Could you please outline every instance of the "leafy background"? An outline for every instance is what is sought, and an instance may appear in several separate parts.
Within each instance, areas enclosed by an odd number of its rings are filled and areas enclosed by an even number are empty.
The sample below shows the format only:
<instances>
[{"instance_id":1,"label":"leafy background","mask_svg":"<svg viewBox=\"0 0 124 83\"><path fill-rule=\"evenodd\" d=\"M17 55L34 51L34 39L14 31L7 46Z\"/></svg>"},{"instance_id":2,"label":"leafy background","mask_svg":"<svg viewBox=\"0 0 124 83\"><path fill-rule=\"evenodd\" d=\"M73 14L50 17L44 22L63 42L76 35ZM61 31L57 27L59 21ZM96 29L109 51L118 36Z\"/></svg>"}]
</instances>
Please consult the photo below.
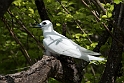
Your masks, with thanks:
<instances>
[{"instance_id":1,"label":"leafy background","mask_svg":"<svg viewBox=\"0 0 124 83\"><path fill-rule=\"evenodd\" d=\"M13 32L21 43L27 52L32 63L34 63L40 59L41 59L44 52L44 50L37 43L32 36L27 33L27 32L28 31L35 36L38 41L42 44L42 41L43 37L41 29L37 29L33 28L34 25L40 23L41 21L40 17L37 10L34 0L15 0L12 4L8 10L8 11L4 16L5 22L0 21L0 40L1 38L0 45L0 74L5 74L18 72L24 70L26 70L29 66L29 64L24 55L21 51L21 47L19 43L17 43L11 34L7 27L6 22L9 26L9 29L12 29ZM80 45L88 49L93 50L97 44L99 36L101 36L102 32L105 30L102 24L100 23L104 22L107 26L107 20L111 18L113 9L113 5L111 5L108 3L104 4L102 3L103 6L107 9L107 13L105 14L99 10L100 14L99 16L100 20L99 22L91 12L92 11L88 9L83 5L80 0L61 0L61 4L56 0L44 0L45 5L49 16L54 26L55 30L62 34L63 27L65 27L67 32L67 37L71 39ZM93 61L84 69L85 74L83 78L82 83L98 83L99 80L102 73L104 69L104 65L106 61L99 62ZM111 43L111 39L110 37L106 44L101 47L100 51L105 58L109 50ZM55 80L55 79L51 78L48 81L48 83L60 83ZM89 5L90 8L94 10L98 10L95 5ZM122 82L124 77L121 77L117 79L118 83ZM115 0L115 3L119 3L121 1ZM26 32L25 27L27 30Z\"/></svg>"}]
</instances>

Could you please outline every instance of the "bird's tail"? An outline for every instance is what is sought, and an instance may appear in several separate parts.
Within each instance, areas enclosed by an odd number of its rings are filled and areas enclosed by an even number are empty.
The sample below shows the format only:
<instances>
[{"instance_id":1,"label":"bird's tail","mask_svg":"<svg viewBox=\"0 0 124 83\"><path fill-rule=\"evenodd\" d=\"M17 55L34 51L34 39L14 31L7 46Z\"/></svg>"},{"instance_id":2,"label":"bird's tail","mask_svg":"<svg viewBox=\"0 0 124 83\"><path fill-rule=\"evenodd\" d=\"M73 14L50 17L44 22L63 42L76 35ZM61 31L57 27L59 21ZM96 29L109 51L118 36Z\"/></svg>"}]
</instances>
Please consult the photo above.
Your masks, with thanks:
<instances>
[{"instance_id":1,"label":"bird's tail","mask_svg":"<svg viewBox=\"0 0 124 83\"><path fill-rule=\"evenodd\" d=\"M92 56L90 55L88 55L89 61L94 60L104 60L104 58Z\"/></svg>"}]
</instances>

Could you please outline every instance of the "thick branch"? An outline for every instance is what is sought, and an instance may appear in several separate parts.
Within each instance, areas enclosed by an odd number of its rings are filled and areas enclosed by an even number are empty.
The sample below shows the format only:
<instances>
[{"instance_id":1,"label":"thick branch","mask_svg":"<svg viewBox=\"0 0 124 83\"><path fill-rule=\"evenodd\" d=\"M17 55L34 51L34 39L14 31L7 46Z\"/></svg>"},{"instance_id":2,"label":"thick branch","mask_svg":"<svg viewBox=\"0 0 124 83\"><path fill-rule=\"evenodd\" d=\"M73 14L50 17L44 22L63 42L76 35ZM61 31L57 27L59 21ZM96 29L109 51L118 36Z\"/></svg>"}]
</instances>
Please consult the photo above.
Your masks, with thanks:
<instances>
[{"instance_id":1,"label":"thick branch","mask_svg":"<svg viewBox=\"0 0 124 83\"><path fill-rule=\"evenodd\" d=\"M20 73L11 74L4 76L0 76L0 83L5 83L3 82L8 83L12 83L7 81L13 81L13 83L46 83L47 79L51 76L56 76L58 77L62 75L60 75L62 72L62 66L60 62L60 61L53 57L49 56L43 56L42 60L39 61L33 65L26 71L18 72ZM11 80L10 79L11 77Z\"/></svg>"},{"instance_id":2,"label":"thick branch","mask_svg":"<svg viewBox=\"0 0 124 83\"><path fill-rule=\"evenodd\" d=\"M78 62L78 65L74 63L70 60L69 62L68 60L69 63L66 62L68 61L61 59L61 58L60 56L60 60L56 59L55 57L49 56L43 56L42 60L39 61L33 65L26 71L18 72L20 73L11 74L4 76L0 76L0 83L47 83L47 79L50 77L54 77L55 78L59 81L63 83L80 83L82 79L81 79L83 74L82 71L83 66L82 67L81 69L80 67L81 63L80 65ZM87 65L85 64L81 64L85 67ZM66 59L66 56L65 57Z\"/></svg>"},{"instance_id":3,"label":"thick branch","mask_svg":"<svg viewBox=\"0 0 124 83\"><path fill-rule=\"evenodd\" d=\"M39 14L42 20L50 20L47 14L47 13L43 0L35 0L35 3L37 7Z\"/></svg>"}]
</instances>

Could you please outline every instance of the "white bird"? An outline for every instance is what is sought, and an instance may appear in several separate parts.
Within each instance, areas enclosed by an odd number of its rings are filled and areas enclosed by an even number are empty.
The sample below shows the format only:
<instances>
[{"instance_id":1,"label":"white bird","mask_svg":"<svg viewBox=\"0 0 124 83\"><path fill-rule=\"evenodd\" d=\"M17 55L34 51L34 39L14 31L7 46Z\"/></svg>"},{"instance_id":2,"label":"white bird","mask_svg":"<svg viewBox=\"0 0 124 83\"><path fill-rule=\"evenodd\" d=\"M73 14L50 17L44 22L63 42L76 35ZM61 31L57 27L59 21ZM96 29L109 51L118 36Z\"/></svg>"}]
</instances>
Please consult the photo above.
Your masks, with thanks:
<instances>
[{"instance_id":1,"label":"white bird","mask_svg":"<svg viewBox=\"0 0 124 83\"><path fill-rule=\"evenodd\" d=\"M44 40L43 38L43 44L46 50L46 55L53 55L51 54L59 55L63 55L72 57L80 59L82 59L89 62L89 61L94 60L104 60L104 58L96 57L91 55L100 55L100 53L94 52L86 49L80 46L71 40L55 31L53 28L53 24L48 20L45 20L43 21L37 26L40 27L43 31Z\"/></svg>"}]
</instances>

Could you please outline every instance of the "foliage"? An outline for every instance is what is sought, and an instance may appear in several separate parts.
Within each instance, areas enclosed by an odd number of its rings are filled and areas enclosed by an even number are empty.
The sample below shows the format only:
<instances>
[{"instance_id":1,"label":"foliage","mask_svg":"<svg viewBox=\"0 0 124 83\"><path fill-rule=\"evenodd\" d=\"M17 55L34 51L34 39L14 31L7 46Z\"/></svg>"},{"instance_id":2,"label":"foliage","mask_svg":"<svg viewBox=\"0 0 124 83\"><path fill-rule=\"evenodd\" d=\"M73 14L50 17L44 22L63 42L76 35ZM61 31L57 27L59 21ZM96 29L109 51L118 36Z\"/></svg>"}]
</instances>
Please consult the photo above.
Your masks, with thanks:
<instances>
[{"instance_id":1,"label":"foliage","mask_svg":"<svg viewBox=\"0 0 124 83\"><path fill-rule=\"evenodd\" d=\"M102 18L111 18L112 16L112 12L114 8L114 5L113 5L109 3L105 4L102 4L105 9L107 10L106 15L103 15Z\"/></svg>"},{"instance_id":2,"label":"foliage","mask_svg":"<svg viewBox=\"0 0 124 83\"><path fill-rule=\"evenodd\" d=\"M114 3L119 4L121 2L123 2L123 0L114 0Z\"/></svg>"},{"instance_id":3,"label":"foliage","mask_svg":"<svg viewBox=\"0 0 124 83\"><path fill-rule=\"evenodd\" d=\"M105 22L107 25L107 19L111 19L113 9L113 5L109 4L110 3L105 4L101 3L107 10L107 11L106 15L105 15L101 13L101 21L98 22L91 12L91 11L86 8L80 1L72 0L61 0L61 4L58 2L54 0L44 0L45 5L48 12L48 14L54 25L55 30L61 33L62 33L62 30L63 24L66 24L67 36L80 45L88 49L93 50L98 43L98 39L101 34L105 30L101 24L101 22ZM36 61L42 57L43 53L43 49L39 48L38 46L32 37L24 30L23 26L18 22L21 21L26 28L33 34L34 34L38 41L42 43L43 35L42 37L42 32L40 29L36 29L32 28L33 25L41 22L34 0L17 0L15 1L14 1L9 9L9 11L15 16L10 15L10 13L6 13L4 17L7 21L7 22L13 30L17 37L21 42L29 54L32 61ZM20 50L20 48L21 48L19 44L15 42L15 39L13 38L3 22L0 22L0 35L1 40L0 45L0 57L1 55L0 62L0 73L4 74L9 73L13 73L18 71L22 71L19 69L29 65L25 58ZM83 78L82 83L96 83L98 82L103 71L104 66L105 62L92 62L85 70L85 74ZM101 48L101 52L105 52L109 50L110 44L108 44L111 40L110 38L107 43ZM48 83L58 83L58 82L51 78ZM116 0L113 1L118 4L119 2ZM94 8L96 7L93 4ZM92 5L90 8L92 9Z\"/></svg>"}]
</instances>

